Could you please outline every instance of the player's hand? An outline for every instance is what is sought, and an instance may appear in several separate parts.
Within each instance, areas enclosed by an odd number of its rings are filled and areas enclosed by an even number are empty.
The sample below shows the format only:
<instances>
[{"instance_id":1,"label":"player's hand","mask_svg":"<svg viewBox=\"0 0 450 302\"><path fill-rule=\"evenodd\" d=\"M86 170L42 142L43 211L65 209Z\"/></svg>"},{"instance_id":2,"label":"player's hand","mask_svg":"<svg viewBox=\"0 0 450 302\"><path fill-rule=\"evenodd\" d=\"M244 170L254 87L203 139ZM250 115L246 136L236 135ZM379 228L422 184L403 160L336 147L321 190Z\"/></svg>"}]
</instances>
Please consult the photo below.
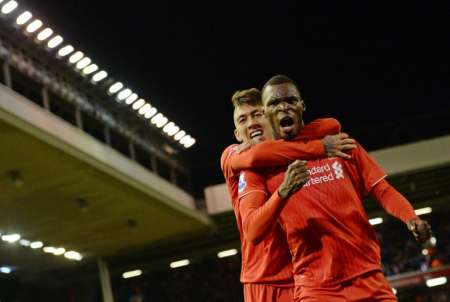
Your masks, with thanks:
<instances>
[{"instance_id":1,"label":"player's hand","mask_svg":"<svg viewBox=\"0 0 450 302\"><path fill-rule=\"evenodd\" d=\"M253 144L251 140L250 141L241 143L238 147L237 147L235 152L238 154L250 148Z\"/></svg>"},{"instance_id":2,"label":"player's hand","mask_svg":"<svg viewBox=\"0 0 450 302\"><path fill-rule=\"evenodd\" d=\"M307 161L296 160L288 166L288 168L285 174L284 180L278 189L278 193L282 199L286 199L301 188L308 182L309 178L309 174L306 165Z\"/></svg>"},{"instance_id":3,"label":"player's hand","mask_svg":"<svg viewBox=\"0 0 450 302\"><path fill-rule=\"evenodd\" d=\"M345 133L340 133L335 135L328 135L323 138L322 142L325 148L327 157L341 157L346 159L350 159L351 157L349 154L343 153L356 148L356 140L349 138L349 135Z\"/></svg>"},{"instance_id":4,"label":"player's hand","mask_svg":"<svg viewBox=\"0 0 450 302\"><path fill-rule=\"evenodd\" d=\"M417 219L410 220L407 224L408 229L412 232L416 240L420 243L424 243L430 239L432 235L431 228L427 221L416 218Z\"/></svg>"}]
</instances>

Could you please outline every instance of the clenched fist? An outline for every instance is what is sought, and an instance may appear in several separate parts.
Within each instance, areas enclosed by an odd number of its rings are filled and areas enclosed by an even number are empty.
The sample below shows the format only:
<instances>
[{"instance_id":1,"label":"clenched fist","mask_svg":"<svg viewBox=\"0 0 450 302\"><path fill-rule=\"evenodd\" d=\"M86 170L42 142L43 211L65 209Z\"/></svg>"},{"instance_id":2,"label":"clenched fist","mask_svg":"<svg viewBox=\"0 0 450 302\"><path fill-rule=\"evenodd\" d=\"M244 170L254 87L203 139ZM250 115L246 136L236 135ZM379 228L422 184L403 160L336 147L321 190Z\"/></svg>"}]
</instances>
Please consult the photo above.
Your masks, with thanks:
<instances>
[{"instance_id":1,"label":"clenched fist","mask_svg":"<svg viewBox=\"0 0 450 302\"><path fill-rule=\"evenodd\" d=\"M279 196L284 199L289 197L298 190L303 187L303 185L307 183L309 179L309 174L306 165L307 161L296 160L288 166L288 168L285 174L284 180L278 189Z\"/></svg>"},{"instance_id":2,"label":"clenched fist","mask_svg":"<svg viewBox=\"0 0 450 302\"><path fill-rule=\"evenodd\" d=\"M412 220L407 223L408 228L413 234L416 240L420 243L424 243L430 239L432 235L431 228L427 221L418 218Z\"/></svg>"},{"instance_id":3,"label":"clenched fist","mask_svg":"<svg viewBox=\"0 0 450 302\"><path fill-rule=\"evenodd\" d=\"M329 135L325 136L322 140L323 145L325 146L327 157L341 157L350 160L351 156L343 152L351 150L357 147L356 142L354 139L349 138L349 135L345 133L340 133L335 135Z\"/></svg>"}]
</instances>

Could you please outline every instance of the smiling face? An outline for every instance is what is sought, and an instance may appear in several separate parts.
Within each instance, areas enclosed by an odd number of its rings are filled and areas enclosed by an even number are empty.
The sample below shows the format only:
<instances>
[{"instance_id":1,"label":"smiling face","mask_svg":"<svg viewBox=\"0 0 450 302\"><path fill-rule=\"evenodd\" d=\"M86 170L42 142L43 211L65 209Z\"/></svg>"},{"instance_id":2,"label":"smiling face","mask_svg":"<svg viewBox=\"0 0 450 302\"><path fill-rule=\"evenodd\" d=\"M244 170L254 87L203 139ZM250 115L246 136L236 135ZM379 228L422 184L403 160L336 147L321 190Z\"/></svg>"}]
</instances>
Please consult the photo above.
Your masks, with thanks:
<instances>
[{"instance_id":1,"label":"smiling face","mask_svg":"<svg viewBox=\"0 0 450 302\"><path fill-rule=\"evenodd\" d=\"M265 113L272 127L275 138L289 140L295 138L298 134L303 126L303 121L302 116L304 109L304 103L300 96L299 92L295 85L291 83L282 83L284 84L272 85L267 85L262 93L262 97Z\"/></svg>"},{"instance_id":2,"label":"smiling face","mask_svg":"<svg viewBox=\"0 0 450 302\"><path fill-rule=\"evenodd\" d=\"M258 143L267 139L271 137L271 128L267 119L264 115L263 107L259 105L242 104L236 107L234 111L235 134L236 138L239 142L249 142Z\"/></svg>"}]
</instances>

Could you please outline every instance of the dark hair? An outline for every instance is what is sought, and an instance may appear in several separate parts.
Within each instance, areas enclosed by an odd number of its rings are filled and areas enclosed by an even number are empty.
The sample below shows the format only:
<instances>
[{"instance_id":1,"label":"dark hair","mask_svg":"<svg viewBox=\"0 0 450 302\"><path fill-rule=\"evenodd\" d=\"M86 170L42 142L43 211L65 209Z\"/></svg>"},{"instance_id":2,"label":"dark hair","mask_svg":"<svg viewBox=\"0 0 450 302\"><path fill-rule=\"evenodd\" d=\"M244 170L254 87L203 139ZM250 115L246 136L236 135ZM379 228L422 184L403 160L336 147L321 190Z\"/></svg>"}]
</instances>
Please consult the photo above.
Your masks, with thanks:
<instances>
[{"instance_id":1,"label":"dark hair","mask_svg":"<svg viewBox=\"0 0 450 302\"><path fill-rule=\"evenodd\" d=\"M300 92L300 90L296 82L287 76L285 75L279 74L281 75L276 75L270 78L264 85L261 91L262 91L263 93L267 86L277 85L282 84L289 83L294 85L299 92Z\"/></svg>"},{"instance_id":2,"label":"dark hair","mask_svg":"<svg viewBox=\"0 0 450 302\"><path fill-rule=\"evenodd\" d=\"M258 89L254 88L249 88L251 89L243 90L239 90L234 93L231 99L232 103L235 108L239 106L244 104L253 105L262 105L261 94L261 93Z\"/></svg>"}]
</instances>

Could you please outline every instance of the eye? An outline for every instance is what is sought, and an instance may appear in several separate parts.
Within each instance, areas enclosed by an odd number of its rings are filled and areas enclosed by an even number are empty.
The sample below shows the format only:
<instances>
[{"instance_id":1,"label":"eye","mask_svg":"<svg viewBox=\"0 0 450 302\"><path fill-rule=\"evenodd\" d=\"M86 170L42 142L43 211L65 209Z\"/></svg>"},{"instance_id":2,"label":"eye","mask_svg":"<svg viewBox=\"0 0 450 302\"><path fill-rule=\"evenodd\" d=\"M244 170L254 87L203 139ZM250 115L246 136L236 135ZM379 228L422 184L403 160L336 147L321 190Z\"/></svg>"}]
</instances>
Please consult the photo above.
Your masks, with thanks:
<instances>
[{"instance_id":1,"label":"eye","mask_svg":"<svg viewBox=\"0 0 450 302\"><path fill-rule=\"evenodd\" d=\"M238 123L241 124L245 123L246 118L244 117L242 117L238 119Z\"/></svg>"},{"instance_id":2,"label":"eye","mask_svg":"<svg viewBox=\"0 0 450 302\"><path fill-rule=\"evenodd\" d=\"M259 111L257 112L255 112L253 116L255 117L259 117L263 116L263 113Z\"/></svg>"}]
</instances>

